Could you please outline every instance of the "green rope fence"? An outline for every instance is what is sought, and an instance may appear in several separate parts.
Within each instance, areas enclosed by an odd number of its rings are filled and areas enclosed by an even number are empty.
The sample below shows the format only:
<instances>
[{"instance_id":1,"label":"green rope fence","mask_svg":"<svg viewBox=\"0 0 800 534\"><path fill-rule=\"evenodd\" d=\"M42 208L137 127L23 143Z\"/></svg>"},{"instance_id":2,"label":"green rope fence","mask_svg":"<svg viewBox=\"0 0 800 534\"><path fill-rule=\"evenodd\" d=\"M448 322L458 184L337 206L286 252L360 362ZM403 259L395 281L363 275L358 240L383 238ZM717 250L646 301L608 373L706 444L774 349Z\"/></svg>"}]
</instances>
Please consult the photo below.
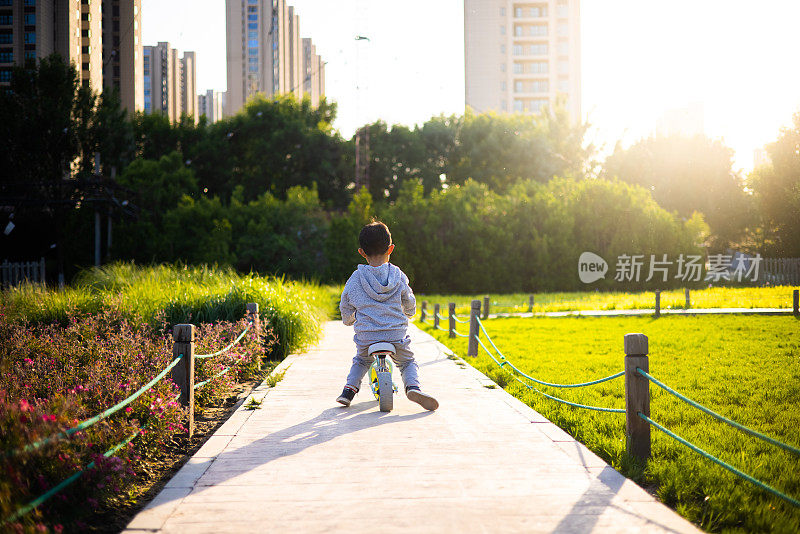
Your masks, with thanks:
<instances>
[{"instance_id":1,"label":"green rope fence","mask_svg":"<svg viewBox=\"0 0 800 534\"><path fill-rule=\"evenodd\" d=\"M113 414L125 407L135 400L145 392L151 388L165 376L172 368L176 366L181 359L183 354L176 358L160 373L149 382L143 386L133 394L97 415L83 421L77 425L62 432L37 441L7 454L12 456L37 449L45 445L70 436L78 432L87 428Z\"/></svg>"},{"instance_id":2,"label":"green rope fence","mask_svg":"<svg viewBox=\"0 0 800 534\"><path fill-rule=\"evenodd\" d=\"M184 354L179 354L169 365L150 381L131 395L97 415L81 422L77 425L62 432L37 441L6 454L12 456L37 449L48 444L73 435L78 432L87 428L117 412L131 403L151 388L162 379L182 360ZM87 471L95 467L94 460L83 469L75 473L46 492L17 510L14 514L4 519L0 525L1 527L26 515L76 481ZM195 358L206 358L215 356L225 353L239 343L254 323L250 322L240 335L229 345L219 351L209 354L195 355ZM141 428L133 434L104 453L104 457L110 457L134 439L141 433ZM195 385L193 389L197 389L228 372L232 368L229 366L206 380ZM175 398L180 398L180 393Z\"/></svg>"},{"instance_id":3,"label":"green rope fence","mask_svg":"<svg viewBox=\"0 0 800 534\"><path fill-rule=\"evenodd\" d=\"M230 366L225 368L208 379L194 385L194 389L198 389L203 386L215 379L223 375L228 372L231 368Z\"/></svg>"},{"instance_id":4,"label":"green rope fence","mask_svg":"<svg viewBox=\"0 0 800 534\"><path fill-rule=\"evenodd\" d=\"M558 388L575 388L588 386L597 384L615 379L624 375L624 371L619 372L599 379L587 382L570 384L562 384L545 382L528 375L515 366L508 360L496 346L486 330L481 320L478 318L478 324L481 330L484 334L491 345L503 361L502 363L497 362L501 367L507 365L512 368L516 372L527 379L542 385Z\"/></svg>"},{"instance_id":5,"label":"green rope fence","mask_svg":"<svg viewBox=\"0 0 800 534\"><path fill-rule=\"evenodd\" d=\"M240 335L230 344L222 349L213 353L207 354L195 354L195 358L198 359L208 358L222 354L228 351L234 347L244 336L248 331L253 324L254 323L250 322Z\"/></svg>"},{"instance_id":6,"label":"green rope fence","mask_svg":"<svg viewBox=\"0 0 800 534\"><path fill-rule=\"evenodd\" d=\"M800 501L797 500L766 484L743 472L712 455L657 423L639 411L638 415L646 422L695 452L717 464L738 476L748 481L766 491L780 498L796 507L800 507Z\"/></svg>"},{"instance_id":7,"label":"green rope fence","mask_svg":"<svg viewBox=\"0 0 800 534\"><path fill-rule=\"evenodd\" d=\"M573 388L589 386L612 380L626 375L623 371L592 381L570 384L549 383L526 374L510 362L495 344L479 317L475 317L477 324L498 357L497 358L476 333L474 338L480 346L501 369L508 367L514 371L507 371L511 377L527 389L532 390L547 398L573 407L611 413L626 413L626 409L617 409L586 405L572 402L547 394L521 379L521 377L541 385L558 388ZM777 489L749 475L714 456L659 424L641 412L637 412L638 416L649 424L686 447L754 485L796 507L800 507L800 502ZM747 427L713 411L671 388L637 366L636 372L649 381L655 384L670 394L705 413L735 428L789 452L800 455L800 448L779 441L762 433ZM470 337L453 330L455 334L461 337ZM456 320L464 324L470 320ZM444 318L437 314L440 320Z\"/></svg>"},{"instance_id":8,"label":"green rope fence","mask_svg":"<svg viewBox=\"0 0 800 534\"><path fill-rule=\"evenodd\" d=\"M95 462L93 461L83 469L78 471L43 494L20 508L13 514L3 520L0 526L5 525L18 519L26 515L76 481L87 471L95 468ZM141 428L133 434L107 451L102 455L109 458L134 439L141 433Z\"/></svg>"},{"instance_id":9,"label":"green rope fence","mask_svg":"<svg viewBox=\"0 0 800 534\"><path fill-rule=\"evenodd\" d=\"M650 381L681 400L694 407L731 426L790 452L800 455L800 449L784 443L747 427L723 416L692 400L669 387L641 369L637 367L636 371Z\"/></svg>"},{"instance_id":10,"label":"green rope fence","mask_svg":"<svg viewBox=\"0 0 800 534\"><path fill-rule=\"evenodd\" d=\"M586 405L575 403L556 397L549 395L519 379L514 373L510 373L513 378L528 389L536 392L549 399L571 406L596 411L614 413L625 413L625 409L618 409ZM502 368L504 365L510 362L499 362L477 335L475 338L479 344L487 353L492 360Z\"/></svg>"}]
</instances>

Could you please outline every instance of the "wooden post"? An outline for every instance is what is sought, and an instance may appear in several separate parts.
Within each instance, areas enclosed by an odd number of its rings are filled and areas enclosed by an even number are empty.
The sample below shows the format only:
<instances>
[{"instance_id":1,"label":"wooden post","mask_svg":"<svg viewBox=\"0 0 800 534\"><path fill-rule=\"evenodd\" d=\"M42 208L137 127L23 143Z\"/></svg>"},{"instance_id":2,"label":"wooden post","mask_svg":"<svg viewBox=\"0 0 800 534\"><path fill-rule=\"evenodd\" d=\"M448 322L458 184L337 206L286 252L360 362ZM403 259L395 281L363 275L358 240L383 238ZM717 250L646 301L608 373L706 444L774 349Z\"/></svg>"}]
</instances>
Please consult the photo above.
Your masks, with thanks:
<instances>
[{"instance_id":1,"label":"wooden post","mask_svg":"<svg viewBox=\"0 0 800 534\"><path fill-rule=\"evenodd\" d=\"M434 312L433 316L434 324L434 328L438 328L439 326L439 318L440 304L436 303L435 305L434 303Z\"/></svg>"},{"instance_id":2,"label":"wooden post","mask_svg":"<svg viewBox=\"0 0 800 534\"><path fill-rule=\"evenodd\" d=\"M659 318L660 316L660 290L656 290L655 293L655 318Z\"/></svg>"},{"instance_id":3,"label":"wooden post","mask_svg":"<svg viewBox=\"0 0 800 534\"><path fill-rule=\"evenodd\" d=\"M793 313L795 317L800 316L800 290L796 289L794 290L793 291Z\"/></svg>"},{"instance_id":4,"label":"wooden post","mask_svg":"<svg viewBox=\"0 0 800 534\"><path fill-rule=\"evenodd\" d=\"M420 320L421 322L425 322L427 315L427 301L423 301L421 307L421 311Z\"/></svg>"},{"instance_id":5,"label":"wooden post","mask_svg":"<svg viewBox=\"0 0 800 534\"><path fill-rule=\"evenodd\" d=\"M477 338L479 331L478 320L480 313L480 308L481 304L479 300L471 300L469 336L468 341L468 356L476 357L478 354L478 343Z\"/></svg>"},{"instance_id":6,"label":"wooden post","mask_svg":"<svg viewBox=\"0 0 800 534\"><path fill-rule=\"evenodd\" d=\"M455 315L455 303L451 301L448 305L449 325L449 338L456 338L455 330L456 326Z\"/></svg>"},{"instance_id":7,"label":"wooden post","mask_svg":"<svg viewBox=\"0 0 800 534\"><path fill-rule=\"evenodd\" d=\"M490 301L489 296L484 296L483 301L483 314L482 319L488 319L488 317L490 309Z\"/></svg>"},{"instance_id":8,"label":"wooden post","mask_svg":"<svg viewBox=\"0 0 800 534\"><path fill-rule=\"evenodd\" d=\"M247 303L246 306L246 316L253 326L251 327L260 345L261 335L261 331L259 311L259 307L258 303Z\"/></svg>"},{"instance_id":9,"label":"wooden post","mask_svg":"<svg viewBox=\"0 0 800 534\"><path fill-rule=\"evenodd\" d=\"M181 389L180 401L183 406L188 407L188 423L187 427L189 438L193 437L194 429L194 340L195 325L190 324L180 324L173 327L173 337L174 341L173 352L174 357L182 357L182 361L172 369L172 379Z\"/></svg>"},{"instance_id":10,"label":"wooden post","mask_svg":"<svg viewBox=\"0 0 800 534\"><path fill-rule=\"evenodd\" d=\"M691 304L690 295L690 290L689 288L685 288L685 309L690 309Z\"/></svg>"},{"instance_id":11,"label":"wooden post","mask_svg":"<svg viewBox=\"0 0 800 534\"><path fill-rule=\"evenodd\" d=\"M533 312L534 302L534 296L535 295L531 294L529 296L529 301L528 312L531 313Z\"/></svg>"},{"instance_id":12,"label":"wooden post","mask_svg":"<svg viewBox=\"0 0 800 534\"><path fill-rule=\"evenodd\" d=\"M632 333L624 335L626 412L626 446L628 454L640 460L645 461L651 457L651 431L649 423L639 417L638 412L650 417L650 404L649 381L637 372L637 367L649 373L648 346L648 339L646 335L637 333Z\"/></svg>"}]
</instances>

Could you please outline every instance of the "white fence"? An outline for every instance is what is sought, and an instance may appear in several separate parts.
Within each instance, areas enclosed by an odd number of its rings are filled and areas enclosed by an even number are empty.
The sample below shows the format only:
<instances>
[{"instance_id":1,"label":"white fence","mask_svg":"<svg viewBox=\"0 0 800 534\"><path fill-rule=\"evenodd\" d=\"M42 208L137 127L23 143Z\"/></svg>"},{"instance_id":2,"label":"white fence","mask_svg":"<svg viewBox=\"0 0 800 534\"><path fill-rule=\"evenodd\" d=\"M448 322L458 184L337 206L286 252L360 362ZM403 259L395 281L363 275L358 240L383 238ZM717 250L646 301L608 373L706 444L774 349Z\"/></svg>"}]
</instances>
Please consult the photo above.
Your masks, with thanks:
<instances>
[{"instance_id":1,"label":"white fence","mask_svg":"<svg viewBox=\"0 0 800 534\"><path fill-rule=\"evenodd\" d=\"M0 285L3 287L9 287L25 282L44 283L46 279L45 268L45 261L43 257L39 261L27 262L11 262L4 260L0 267Z\"/></svg>"}]
</instances>

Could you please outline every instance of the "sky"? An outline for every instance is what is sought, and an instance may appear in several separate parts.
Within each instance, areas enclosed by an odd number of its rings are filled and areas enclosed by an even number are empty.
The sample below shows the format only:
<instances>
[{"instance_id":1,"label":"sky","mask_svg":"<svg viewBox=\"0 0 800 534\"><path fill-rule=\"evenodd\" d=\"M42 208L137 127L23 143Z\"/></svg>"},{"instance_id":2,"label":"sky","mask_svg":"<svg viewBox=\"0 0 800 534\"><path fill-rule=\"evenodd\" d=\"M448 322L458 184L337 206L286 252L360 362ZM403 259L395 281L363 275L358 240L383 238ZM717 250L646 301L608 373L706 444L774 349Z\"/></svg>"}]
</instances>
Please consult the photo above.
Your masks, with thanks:
<instances>
[{"instance_id":1,"label":"sky","mask_svg":"<svg viewBox=\"0 0 800 534\"><path fill-rule=\"evenodd\" d=\"M659 119L667 112L689 106L702 109L705 133L735 150L735 168L746 172L753 166L753 151L775 140L800 107L800 71L792 62L800 48L800 32L795 31L800 15L800 2L793 0L581 0L582 114L591 127L587 139L608 154L619 140L626 146L653 133ZM463 0L289 0L300 16L300 35L312 38L326 65L326 95L339 104L335 127L348 138L357 126L376 119L413 126L439 114L464 113ZM197 52L197 90L226 90L225 0L142 0L144 45L168 40L174 48ZM369 40L355 41L355 35L367 36Z\"/></svg>"}]
</instances>

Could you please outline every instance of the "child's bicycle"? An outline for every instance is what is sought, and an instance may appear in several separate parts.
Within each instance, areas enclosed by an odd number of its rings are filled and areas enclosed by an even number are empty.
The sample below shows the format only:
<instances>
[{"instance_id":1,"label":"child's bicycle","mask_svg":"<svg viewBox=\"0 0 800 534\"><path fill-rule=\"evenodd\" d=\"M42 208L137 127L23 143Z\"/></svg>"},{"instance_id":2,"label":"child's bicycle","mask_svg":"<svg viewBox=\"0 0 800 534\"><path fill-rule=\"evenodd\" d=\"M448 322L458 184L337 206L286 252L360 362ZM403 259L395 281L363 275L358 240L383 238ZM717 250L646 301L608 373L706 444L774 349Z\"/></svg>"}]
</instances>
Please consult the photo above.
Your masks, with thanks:
<instances>
[{"instance_id":1,"label":"child's bicycle","mask_svg":"<svg viewBox=\"0 0 800 534\"><path fill-rule=\"evenodd\" d=\"M391 358L395 353L395 347L391 343L385 342L371 344L368 349L368 353L376 358L370 368L369 375L369 380L372 391L379 403L379 409L383 412L388 412L392 410L393 406L393 394L399 390L392 380L392 363L387 357Z\"/></svg>"}]
</instances>

